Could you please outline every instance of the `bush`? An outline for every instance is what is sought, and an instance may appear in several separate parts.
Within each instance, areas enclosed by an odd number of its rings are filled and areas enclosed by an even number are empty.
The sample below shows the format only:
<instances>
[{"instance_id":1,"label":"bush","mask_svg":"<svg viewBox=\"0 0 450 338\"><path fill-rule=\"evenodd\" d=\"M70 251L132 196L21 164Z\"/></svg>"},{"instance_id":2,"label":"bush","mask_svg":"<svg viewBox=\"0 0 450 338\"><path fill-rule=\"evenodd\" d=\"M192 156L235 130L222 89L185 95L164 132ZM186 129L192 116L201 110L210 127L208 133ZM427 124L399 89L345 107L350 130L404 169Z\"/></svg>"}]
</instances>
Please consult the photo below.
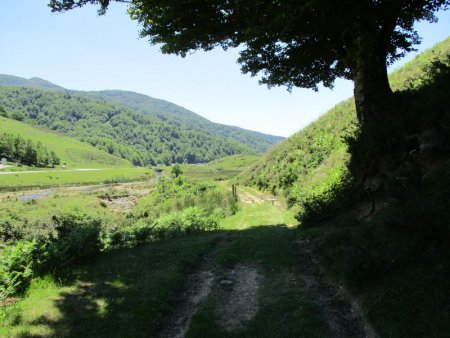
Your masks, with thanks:
<instances>
[{"instance_id":1,"label":"bush","mask_svg":"<svg viewBox=\"0 0 450 338\"><path fill-rule=\"evenodd\" d=\"M216 209L210 214L204 210L197 207L189 207L184 210L164 215L160 217L155 221L148 219L139 219L136 223L123 227L118 227L105 231L102 235L102 243L105 250L124 247L132 247L139 244L152 241L168 239L181 236L190 233L215 230L219 228L219 220L222 215L222 209Z\"/></svg>"},{"instance_id":2,"label":"bush","mask_svg":"<svg viewBox=\"0 0 450 338\"><path fill-rule=\"evenodd\" d=\"M62 268L73 264L77 264L82 262L89 258L93 257L100 252L100 239L99 237L102 224L102 220L91 216L82 212L77 210L53 216L52 219L57 234L53 236L47 241L47 248L49 256L47 263L48 267L52 269Z\"/></svg>"},{"instance_id":3,"label":"bush","mask_svg":"<svg viewBox=\"0 0 450 338\"><path fill-rule=\"evenodd\" d=\"M15 244L17 245L5 247L1 253L0 260L0 299L6 298L26 289L34 275L35 257L39 247L35 241L22 241Z\"/></svg>"},{"instance_id":4,"label":"bush","mask_svg":"<svg viewBox=\"0 0 450 338\"><path fill-rule=\"evenodd\" d=\"M190 207L179 212L162 216L154 223L154 231L164 238L171 237L175 237L181 234L186 233L215 230L219 228L219 217L214 214L208 216L205 211L196 207Z\"/></svg>"}]
</instances>

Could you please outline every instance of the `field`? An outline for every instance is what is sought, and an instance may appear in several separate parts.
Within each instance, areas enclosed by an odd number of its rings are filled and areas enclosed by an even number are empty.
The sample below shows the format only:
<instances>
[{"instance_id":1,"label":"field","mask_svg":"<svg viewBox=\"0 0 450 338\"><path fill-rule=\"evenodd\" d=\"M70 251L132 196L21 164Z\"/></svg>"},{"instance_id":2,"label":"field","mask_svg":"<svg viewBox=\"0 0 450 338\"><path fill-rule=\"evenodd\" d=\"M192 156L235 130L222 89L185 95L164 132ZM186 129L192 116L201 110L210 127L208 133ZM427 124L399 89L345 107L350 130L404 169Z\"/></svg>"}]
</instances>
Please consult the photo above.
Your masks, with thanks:
<instances>
[{"instance_id":1,"label":"field","mask_svg":"<svg viewBox=\"0 0 450 338\"><path fill-rule=\"evenodd\" d=\"M187 301L179 297L193 276L213 275L215 281L200 305L183 312L180 316L189 317L191 322L187 337L216 335L225 337L246 336L264 337L268 333L290 336L302 333L317 337L327 337L328 330L314 301L313 296L303 283L295 252L295 231L283 225L286 220L294 220L284 208L273 204L270 198L247 188L241 192L245 197L237 214L223 220L224 230L169 240L162 243L149 244L130 249L116 250L101 255L91 263L61 274L56 277L48 275L35 279L23 300L15 301L9 306L0 308L0 334L13 337L24 336L48 336L69 337L82 335L88 337L154 336L159 333L182 329L179 325L173 325L172 314ZM233 285L220 282L236 277L235 285L253 278L255 283L244 300L258 292L260 302L242 311L232 308L227 311L237 310L233 317L238 323L237 327L223 319L223 315L214 309L231 306L227 303L227 294L233 299ZM64 196L80 207L93 198L91 193L84 197ZM258 307L258 315L252 315L252 307ZM234 268L238 273L235 277L228 276ZM225 183L221 182L222 190L231 188ZM195 281L200 285L206 281L200 278ZM204 265L202 257L213 263ZM227 325L232 327L231 332L226 330ZM23 204L27 208L34 208L29 204ZM46 203L44 198L38 204Z\"/></svg>"},{"instance_id":2,"label":"field","mask_svg":"<svg viewBox=\"0 0 450 338\"><path fill-rule=\"evenodd\" d=\"M0 191L12 191L32 189L36 189L65 186L74 185L80 185L103 184L124 182L150 180L153 176L153 170L148 168L99 168L95 170L49 170L38 172L21 172L4 174L0 174Z\"/></svg>"},{"instance_id":3,"label":"field","mask_svg":"<svg viewBox=\"0 0 450 338\"><path fill-rule=\"evenodd\" d=\"M62 163L66 163L67 168L97 168L117 166L124 167L131 167L131 163L115 156L113 156L90 145L68 137L44 129L37 126L32 126L21 122L6 118L0 116L0 133L10 133L21 136L26 139L30 139L34 142L39 141L50 150L53 150L60 158Z\"/></svg>"},{"instance_id":4,"label":"field","mask_svg":"<svg viewBox=\"0 0 450 338\"><path fill-rule=\"evenodd\" d=\"M232 155L211 162L206 164L185 164L181 166L183 173L191 179L196 181L209 180L222 181L227 180L236 176L242 172L252 164L257 162L262 157L251 155Z\"/></svg>"}]
</instances>

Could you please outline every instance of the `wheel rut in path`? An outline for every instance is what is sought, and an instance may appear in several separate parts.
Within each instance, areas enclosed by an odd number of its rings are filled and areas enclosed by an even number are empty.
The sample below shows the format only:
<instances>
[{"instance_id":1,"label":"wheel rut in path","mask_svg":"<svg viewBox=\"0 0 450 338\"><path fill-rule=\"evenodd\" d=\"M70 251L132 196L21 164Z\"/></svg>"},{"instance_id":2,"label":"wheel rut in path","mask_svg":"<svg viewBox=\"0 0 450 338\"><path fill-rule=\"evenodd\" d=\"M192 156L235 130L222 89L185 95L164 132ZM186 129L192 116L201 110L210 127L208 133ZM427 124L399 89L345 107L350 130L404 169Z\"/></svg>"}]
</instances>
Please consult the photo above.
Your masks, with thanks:
<instances>
[{"instance_id":1,"label":"wheel rut in path","mask_svg":"<svg viewBox=\"0 0 450 338\"><path fill-rule=\"evenodd\" d=\"M302 262L301 264L303 272L302 277L306 285L306 289L312 298L313 302L319 307L324 321L328 324L332 338L377 338L375 332L365 320L356 302L348 300L344 290L336 286L330 282L320 268L317 257L311 244L306 240L298 240L297 242Z\"/></svg>"},{"instance_id":2,"label":"wheel rut in path","mask_svg":"<svg viewBox=\"0 0 450 338\"><path fill-rule=\"evenodd\" d=\"M221 238L210 252L202 258L202 261L197 269L188 276L184 290L177 301L173 313L169 318L166 325L160 332L158 337L163 338L178 338L185 337L188 331L191 321L197 310L200 303L207 299L211 292L216 278L217 270L216 264L213 257L215 253L227 244L226 238Z\"/></svg>"}]
</instances>

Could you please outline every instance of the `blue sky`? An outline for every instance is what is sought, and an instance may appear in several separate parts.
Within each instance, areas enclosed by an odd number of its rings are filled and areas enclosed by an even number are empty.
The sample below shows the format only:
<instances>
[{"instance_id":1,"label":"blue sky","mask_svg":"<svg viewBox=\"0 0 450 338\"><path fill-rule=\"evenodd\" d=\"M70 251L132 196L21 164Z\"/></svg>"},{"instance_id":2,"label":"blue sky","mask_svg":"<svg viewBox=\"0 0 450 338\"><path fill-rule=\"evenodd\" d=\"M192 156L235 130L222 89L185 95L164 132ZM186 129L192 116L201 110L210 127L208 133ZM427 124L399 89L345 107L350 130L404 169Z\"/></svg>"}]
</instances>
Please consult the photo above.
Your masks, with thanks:
<instances>
[{"instance_id":1,"label":"blue sky","mask_svg":"<svg viewBox=\"0 0 450 338\"><path fill-rule=\"evenodd\" d=\"M288 136L311 122L337 103L352 95L352 82L340 80L336 84L334 90L322 89L317 93L310 90L295 89L289 94L284 87L268 89L258 84L258 79L242 74L236 61L238 52L234 50L223 51L219 49L210 52L197 52L185 58L160 54L158 46L152 46L144 39L138 39L139 26L127 17L125 5L114 4L105 16L97 17L96 8L92 6L62 14L52 14L47 6L48 0L1 0L0 5L0 74L9 74L28 78L37 76L67 88L84 90L119 89L134 91L173 102L191 110L213 121L278 135ZM439 23L418 23L418 30L424 41L418 48L423 51L450 34L450 11L439 13ZM409 55L393 67L397 67L413 57Z\"/></svg>"}]
</instances>

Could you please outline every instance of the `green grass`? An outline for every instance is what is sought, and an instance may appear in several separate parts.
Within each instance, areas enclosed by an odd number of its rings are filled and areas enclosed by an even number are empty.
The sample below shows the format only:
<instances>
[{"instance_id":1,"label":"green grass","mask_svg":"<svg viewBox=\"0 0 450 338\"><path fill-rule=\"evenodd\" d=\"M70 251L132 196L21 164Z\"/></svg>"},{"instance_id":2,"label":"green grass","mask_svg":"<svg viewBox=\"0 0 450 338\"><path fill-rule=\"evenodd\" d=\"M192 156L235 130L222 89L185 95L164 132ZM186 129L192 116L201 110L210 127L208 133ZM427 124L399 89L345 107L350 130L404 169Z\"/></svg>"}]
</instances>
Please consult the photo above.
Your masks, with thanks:
<instances>
[{"instance_id":1,"label":"green grass","mask_svg":"<svg viewBox=\"0 0 450 338\"><path fill-rule=\"evenodd\" d=\"M65 276L66 282L51 278L39 279L31 286L25 299L14 305L0 308L0 336L17 337L42 335L60 337L131 337L154 336L164 315L170 311L174 293L181 289L185 276L203 253L217 240L217 235L212 234L208 236L200 236L178 239L159 244L146 245L133 249L115 251L101 256L90 265L81 267Z\"/></svg>"},{"instance_id":2,"label":"green grass","mask_svg":"<svg viewBox=\"0 0 450 338\"><path fill-rule=\"evenodd\" d=\"M250 166L258 161L262 157L251 155L232 155L211 162L206 164L184 164L179 166L183 172L190 180L199 181L209 180L220 181L225 181L238 175ZM165 173L170 173L171 167L170 166L162 168Z\"/></svg>"},{"instance_id":3,"label":"green grass","mask_svg":"<svg viewBox=\"0 0 450 338\"><path fill-rule=\"evenodd\" d=\"M68 168L92 168L117 166L124 167L131 166L130 162L109 154L94 147L89 144L52 132L41 127L29 125L25 123L2 117L0 117L0 133L7 133L18 134L26 139L30 139L35 143L39 141L50 150L53 150L60 158L62 163L66 163Z\"/></svg>"},{"instance_id":4,"label":"green grass","mask_svg":"<svg viewBox=\"0 0 450 338\"><path fill-rule=\"evenodd\" d=\"M10 191L23 190L37 188L44 188L65 186L72 185L82 185L126 182L144 180L150 180L153 176L153 170L146 168L99 168L98 170L86 171L80 171L60 170L48 172L43 172L29 173L23 172L4 175L0 175L0 191Z\"/></svg>"},{"instance_id":5,"label":"green grass","mask_svg":"<svg viewBox=\"0 0 450 338\"><path fill-rule=\"evenodd\" d=\"M219 170L235 170L244 169L257 162L262 157L251 155L244 155L238 154L240 155L233 155L222 158L208 163L208 167Z\"/></svg>"},{"instance_id":6,"label":"green grass","mask_svg":"<svg viewBox=\"0 0 450 338\"><path fill-rule=\"evenodd\" d=\"M231 332L225 330L219 325L215 309L221 306L221 299L220 292L213 293L208 300L200 309L193 318L186 337L318 337L329 337L329 333L325 322L321 318L318 307L312 301L300 277L301 271L296 253L296 246L294 242L296 235L295 230L291 230L282 224L270 226L254 227L232 232L229 237L230 245L226 246L216 254L215 259L223 270L232 269L238 264L255 267L259 269L263 277L263 282L258 293L259 309L255 317L248 322L244 322L243 327Z\"/></svg>"},{"instance_id":7,"label":"green grass","mask_svg":"<svg viewBox=\"0 0 450 338\"><path fill-rule=\"evenodd\" d=\"M250 203L240 202L240 209L236 214L226 218L222 222L222 226L226 229L245 229L251 227L269 225L285 224L291 226L298 224L291 211L287 210L281 205L274 205L273 202L265 201L266 202L254 203ZM258 199L264 198L260 193L251 188L238 186L238 192L240 193L252 196L253 195Z\"/></svg>"},{"instance_id":8,"label":"green grass","mask_svg":"<svg viewBox=\"0 0 450 338\"><path fill-rule=\"evenodd\" d=\"M259 295L259 310L256 316L241 329L230 333L217 325L214 308L218 299L215 290L200 307L193 319L187 337L281 337L305 335L311 337L328 337L328 332L319 310L304 287L295 244L296 232L283 224L288 219L292 219L288 212L270 202L242 204L238 213L227 221L226 229L193 236L144 245L131 249L123 249L101 254L91 263L54 276L36 278L24 298L8 306L0 306L0 336L15 337L34 336L57 337L130 337L155 336L166 325L183 289L187 274L199 264L203 255L207 254L217 263L218 274L239 264L257 267L263 277ZM94 197L89 195L84 198L78 196L77 205L90 204L89 199ZM248 188L245 194L258 194ZM25 209L34 205L24 205Z\"/></svg>"}]
</instances>

